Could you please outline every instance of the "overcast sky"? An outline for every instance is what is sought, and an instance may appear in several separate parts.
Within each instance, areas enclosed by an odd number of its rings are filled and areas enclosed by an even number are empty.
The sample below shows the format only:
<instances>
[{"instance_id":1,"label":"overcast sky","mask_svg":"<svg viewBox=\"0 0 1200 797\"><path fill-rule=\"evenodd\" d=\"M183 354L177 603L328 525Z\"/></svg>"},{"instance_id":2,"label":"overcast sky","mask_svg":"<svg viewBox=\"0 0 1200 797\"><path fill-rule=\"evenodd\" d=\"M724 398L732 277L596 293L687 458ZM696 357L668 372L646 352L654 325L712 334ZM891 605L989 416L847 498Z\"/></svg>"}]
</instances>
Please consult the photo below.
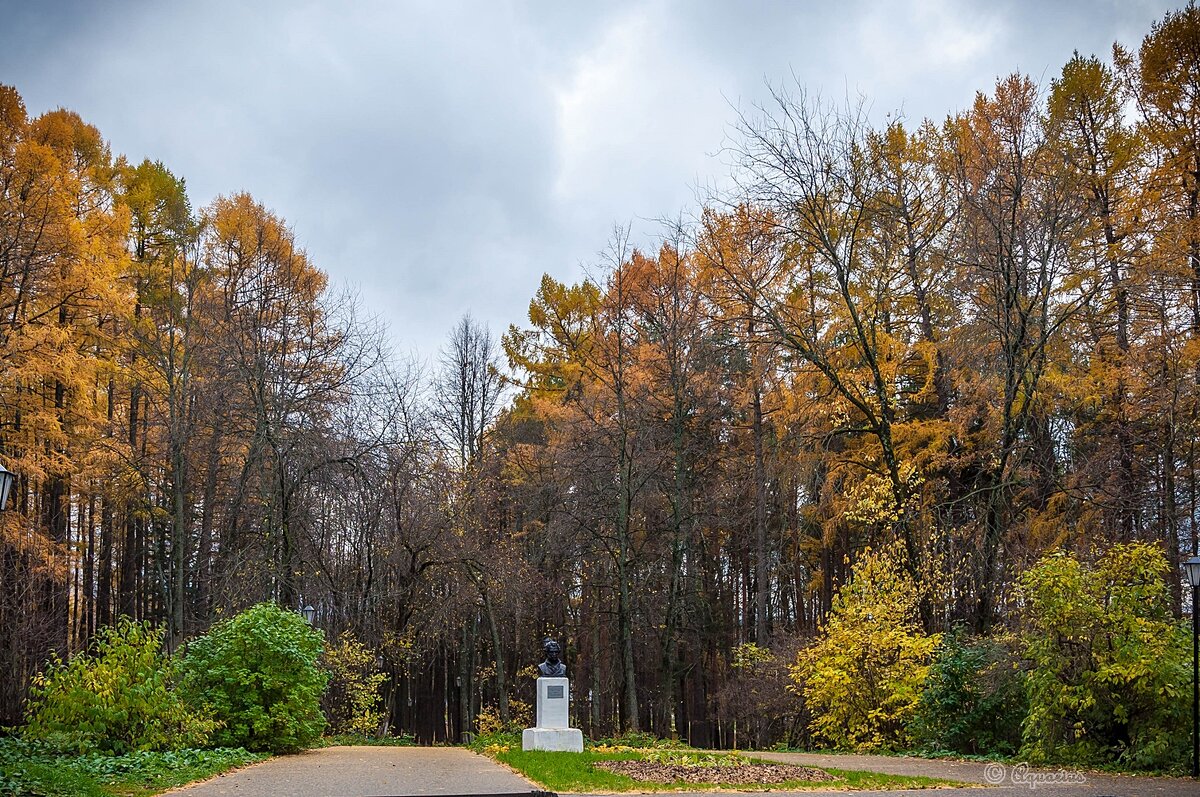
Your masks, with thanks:
<instances>
[{"instance_id":1,"label":"overcast sky","mask_svg":"<svg viewBox=\"0 0 1200 797\"><path fill-rule=\"evenodd\" d=\"M468 311L498 332L523 321L542 273L572 281L597 260L614 224L632 223L636 238L649 241L656 229L652 219L694 211L696 187L719 183L728 170L718 154L735 112L763 98L765 81L796 80L829 96L866 95L876 112L900 108L913 120L961 109L1000 75L1020 70L1047 84L1074 50L1107 58L1114 40L1134 46L1173 3L1154 0L838 2L597 2L270 2L254 0L54 2L50 0L0 0L0 81L16 86L32 115L63 105L99 127L117 153L161 160L187 183L196 208L220 194L245 189L288 221L315 262L337 282L357 289L367 310L387 322L397 350L432 359L455 320Z\"/></svg>"}]
</instances>

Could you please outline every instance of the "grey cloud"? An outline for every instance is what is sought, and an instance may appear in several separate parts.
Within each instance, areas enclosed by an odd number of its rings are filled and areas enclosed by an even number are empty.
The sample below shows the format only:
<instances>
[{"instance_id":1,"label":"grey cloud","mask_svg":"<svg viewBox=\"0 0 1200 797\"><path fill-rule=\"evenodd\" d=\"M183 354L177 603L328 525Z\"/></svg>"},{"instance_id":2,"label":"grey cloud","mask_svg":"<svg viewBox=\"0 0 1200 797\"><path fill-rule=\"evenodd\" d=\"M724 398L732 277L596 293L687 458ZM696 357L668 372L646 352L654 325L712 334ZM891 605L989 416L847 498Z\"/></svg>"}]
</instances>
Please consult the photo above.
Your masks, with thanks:
<instances>
[{"instance_id":1,"label":"grey cloud","mask_svg":"<svg viewBox=\"0 0 1200 797\"><path fill-rule=\"evenodd\" d=\"M1019 69L1048 80L1074 49L1106 55L1114 38L1133 44L1171 4L1159 2L961 3L948 0L837 4L664 0L641 3L331 3L251 2L4 3L0 0L0 80L17 86L34 114L63 104L101 128L118 152L161 159L186 179L198 205L221 193L246 189L290 221L317 263L337 281L357 286L369 311L388 321L399 348L432 356L457 317L468 310L498 331L521 320L542 272L573 280L602 247L613 223L633 222L643 240L654 228L642 219L674 214L691 205L693 184L719 178L724 166L715 158L733 116L728 103L750 104L764 95L763 80L797 78L831 96L862 91L878 110L904 107L909 117L940 116L962 107L1000 74Z\"/></svg>"}]
</instances>

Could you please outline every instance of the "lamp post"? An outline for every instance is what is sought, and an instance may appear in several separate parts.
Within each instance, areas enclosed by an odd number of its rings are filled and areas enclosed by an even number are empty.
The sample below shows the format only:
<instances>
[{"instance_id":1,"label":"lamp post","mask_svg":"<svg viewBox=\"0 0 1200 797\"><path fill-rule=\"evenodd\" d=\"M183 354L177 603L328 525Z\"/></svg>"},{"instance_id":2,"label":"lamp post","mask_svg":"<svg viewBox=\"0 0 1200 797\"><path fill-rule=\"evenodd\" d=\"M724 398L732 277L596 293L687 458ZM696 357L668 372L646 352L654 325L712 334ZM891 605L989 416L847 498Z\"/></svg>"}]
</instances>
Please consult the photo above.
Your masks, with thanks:
<instances>
[{"instance_id":1,"label":"lamp post","mask_svg":"<svg viewBox=\"0 0 1200 797\"><path fill-rule=\"evenodd\" d=\"M301 611L304 618L311 626L315 616L315 609L311 604L307 604Z\"/></svg>"},{"instance_id":2,"label":"lamp post","mask_svg":"<svg viewBox=\"0 0 1200 797\"><path fill-rule=\"evenodd\" d=\"M7 504L8 498L12 488L16 480L16 474L8 470L2 465L0 465L0 511L3 511Z\"/></svg>"},{"instance_id":3,"label":"lamp post","mask_svg":"<svg viewBox=\"0 0 1200 797\"><path fill-rule=\"evenodd\" d=\"M1200 629L1198 625L1197 610L1200 597L1200 556L1192 556L1183 563L1186 577L1192 589L1193 670L1193 726L1192 737L1193 743L1192 772L1193 778L1200 777Z\"/></svg>"}]
</instances>

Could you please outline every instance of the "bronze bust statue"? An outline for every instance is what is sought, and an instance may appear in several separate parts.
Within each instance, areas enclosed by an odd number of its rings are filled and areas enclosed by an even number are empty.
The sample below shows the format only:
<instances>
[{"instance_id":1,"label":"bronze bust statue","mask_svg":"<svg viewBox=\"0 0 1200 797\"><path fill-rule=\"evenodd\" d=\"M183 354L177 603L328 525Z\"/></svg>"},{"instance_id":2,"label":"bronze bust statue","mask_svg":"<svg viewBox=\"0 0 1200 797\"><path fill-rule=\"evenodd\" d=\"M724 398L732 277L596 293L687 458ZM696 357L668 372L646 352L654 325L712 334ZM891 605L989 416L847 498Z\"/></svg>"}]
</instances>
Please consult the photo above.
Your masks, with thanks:
<instances>
[{"instance_id":1,"label":"bronze bust statue","mask_svg":"<svg viewBox=\"0 0 1200 797\"><path fill-rule=\"evenodd\" d=\"M561 649L557 641L546 637L543 643L543 648L545 660L537 666L542 677L566 677L566 665L560 660Z\"/></svg>"}]
</instances>

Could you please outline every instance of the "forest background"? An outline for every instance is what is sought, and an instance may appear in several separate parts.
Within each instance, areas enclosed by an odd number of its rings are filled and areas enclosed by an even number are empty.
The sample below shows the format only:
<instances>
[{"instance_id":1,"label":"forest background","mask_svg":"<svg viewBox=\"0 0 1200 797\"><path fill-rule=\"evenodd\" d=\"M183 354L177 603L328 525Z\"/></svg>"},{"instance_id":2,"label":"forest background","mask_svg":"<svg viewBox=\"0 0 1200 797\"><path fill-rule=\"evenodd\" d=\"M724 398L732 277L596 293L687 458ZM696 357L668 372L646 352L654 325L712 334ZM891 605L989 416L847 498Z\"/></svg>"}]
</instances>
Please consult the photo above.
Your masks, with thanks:
<instances>
[{"instance_id":1,"label":"forest background","mask_svg":"<svg viewBox=\"0 0 1200 797\"><path fill-rule=\"evenodd\" d=\"M424 741L458 740L486 714L505 724L527 710L540 637L554 633L564 643L580 725L592 736L637 729L708 745L812 741L814 690L789 688L820 673L806 667L855 568L915 596L910 608L917 631L993 639L1029 631L1029 606L1049 606L1030 576L1059 551L1085 571L1162 584L1162 609L1178 618L1189 608L1178 577L1180 558L1197 552L1200 298L1200 14L1194 3L1156 23L1136 52L1115 47L1110 60L1078 55L1044 88L1019 73L998 80L968 109L940 121L872 123L861 104L829 101L795 86L775 86L772 102L738 116L727 149L737 188L663 228L658 250L637 251L618 227L592 277L572 286L545 276L525 320L498 337L465 316L428 369L394 358L382 330L308 258L285 221L244 193L192 208L183 179L160 163L114 157L99 130L65 108L29 119L16 88L0 87L0 452L19 480L0 521L0 725L18 725L30 680L51 654L76 652L121 615L164 625L170 649L260 600L316 608L316 625L332 638L348 630L375 651L386 674L386 721Z\"/></svg>"}]
</instances>

